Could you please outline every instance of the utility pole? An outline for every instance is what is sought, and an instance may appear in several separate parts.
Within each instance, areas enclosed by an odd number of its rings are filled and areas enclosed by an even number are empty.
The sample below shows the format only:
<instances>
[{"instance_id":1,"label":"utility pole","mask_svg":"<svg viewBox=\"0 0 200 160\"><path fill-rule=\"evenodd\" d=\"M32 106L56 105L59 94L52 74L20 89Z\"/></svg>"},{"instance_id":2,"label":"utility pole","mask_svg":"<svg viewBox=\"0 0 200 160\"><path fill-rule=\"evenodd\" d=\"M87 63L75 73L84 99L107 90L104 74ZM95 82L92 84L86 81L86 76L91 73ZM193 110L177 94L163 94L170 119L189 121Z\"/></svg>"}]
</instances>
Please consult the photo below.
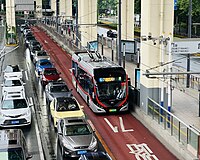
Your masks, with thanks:
<instances>
[{"instance_id":1,"label":"utility pole","mask_svg":"<svg viewBox=\"0 0 200 160\"><path fill-rule=\"evenodd\" d=\"M119 0L118 4L119 2L118 7L118 36L117 39L118 37L117 41L118 55L118 63L121 67L122 56L121 49L121 0Z\"/></svg>"},{"instance_id":2,"label":"utility pole","mask_svg":"<svg viewBox=\"0 0 200 160\"><path fill-rule=\"evenodd\" d=\"M78 28L78 0L76 0L76 28L75 26L76 30L76 39L75 43L78 48L78 39L79 35Z\"/></svg>"},{"instance_id":3,"label":"utility pole","mask_svg":"<svg viewBox=\"0 0 200 160\"><path fill-rule=\"evenodd\" d=\"M189 0L189 8L188 23L188 38L191 38L192 37L191 34L192 18L192 0ZM187 70L189 73L190 69L190 54L188 54L187 57ZM187 74L186 87L187 88L189 88L190 84L190 74Z\"/></svg>"},{"instance_id":4,"label":"utility pole","mask_svg":"<svg viewBox=\"0 0 200 160\"><path fill-rule=\"evenodd\" d=\"M59 0L56 0L56 30L58 33L58 22L59 8Z\"/></svg>"}]
</instances>

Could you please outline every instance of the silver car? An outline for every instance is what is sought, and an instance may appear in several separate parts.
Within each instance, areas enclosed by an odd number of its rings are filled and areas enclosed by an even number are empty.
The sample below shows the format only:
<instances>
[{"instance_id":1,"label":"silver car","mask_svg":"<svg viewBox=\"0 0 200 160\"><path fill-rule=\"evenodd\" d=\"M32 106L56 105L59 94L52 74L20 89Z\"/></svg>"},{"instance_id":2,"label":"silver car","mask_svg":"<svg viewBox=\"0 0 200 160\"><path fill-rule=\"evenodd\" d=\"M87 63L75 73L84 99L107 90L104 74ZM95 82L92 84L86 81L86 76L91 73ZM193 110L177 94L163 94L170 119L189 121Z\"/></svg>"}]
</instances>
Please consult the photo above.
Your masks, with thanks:
<instances>
[{"instance_id":1,"label":"silver car","mask_svg":"<svg viewBox=\"0 0 200 160\"><path fill-rule=\"evenodd\" d=\"M59 143L61 149L61 153L63 157L67 156L68 157L80 157L81 154L84 154L88 152L92 152L97 151L98 145L97 140L95 136L95 134L93 130L85 118L79 117L73 117L69 118L64 118L59 120L58 123L57 127L58 131L58 145Z\"/></svg>"}]
</instances>

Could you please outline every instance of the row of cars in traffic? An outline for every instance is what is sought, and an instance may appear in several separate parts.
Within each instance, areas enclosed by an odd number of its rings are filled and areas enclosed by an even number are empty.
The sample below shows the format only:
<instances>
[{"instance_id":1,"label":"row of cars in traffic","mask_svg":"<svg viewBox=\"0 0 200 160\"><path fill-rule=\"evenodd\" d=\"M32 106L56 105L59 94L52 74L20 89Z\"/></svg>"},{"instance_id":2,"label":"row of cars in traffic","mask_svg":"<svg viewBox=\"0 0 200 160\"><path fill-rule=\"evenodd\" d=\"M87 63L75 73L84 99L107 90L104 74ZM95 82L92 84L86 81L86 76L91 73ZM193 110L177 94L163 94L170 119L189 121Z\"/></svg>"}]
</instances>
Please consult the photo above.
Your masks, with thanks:
<instances>
[{"instance_id":1,"label":"row of cars in traffic","mask_svg":"<svg viewBox=\"0 0 200 160\"><path fill-rule=\"evenodd\" d=\"M3 72L3 82L1 85L1 92L2 98L1 96L0 111L0 128L1 126L0 135L0 143L1 141L0 150L0 159L10 160L13 159L18 159L23 160L28 159L32 157L28 152L26 141L23 133L21 129L17 129L17 127L22 126L31 126L32 115L31 112L31 107L33 104L31 100L31 99L26 96L25 88L25 84L23 81L23 73L21 69L20 69L18 65L7 65ZM15 127L15 129L12 129L9 127ZM9 128L11 129L3 129L5 128Z\"/></svg>"},{"instance_id":2,"label":"row of cars in traffic","mask_svg":"<svg viewBox=\"0 0 200 160\"><path fill-rule=\"evenodd\" d=\"M86 117L83 111L83 106L81 106L72 93L72 89L69 89L65 82L61 79L60 74L52 63L48 54L43 48L41 44L35 38L33 33L29 29L28 33L25 28L22 31L24 36L25 42L25 46L29 49L30 53L30 58L35 66L35 73L44 89L46 97L46 105L48 108L55 130L57 131L58 143L60 147L62 156L65 157L77 157L81 160L93 159L110 160L110 156L104 152L98 151L98 143L95 134L94 130L91 126ZM33 38L27 38L31 36Z\"/></svg>"}]
</instances>

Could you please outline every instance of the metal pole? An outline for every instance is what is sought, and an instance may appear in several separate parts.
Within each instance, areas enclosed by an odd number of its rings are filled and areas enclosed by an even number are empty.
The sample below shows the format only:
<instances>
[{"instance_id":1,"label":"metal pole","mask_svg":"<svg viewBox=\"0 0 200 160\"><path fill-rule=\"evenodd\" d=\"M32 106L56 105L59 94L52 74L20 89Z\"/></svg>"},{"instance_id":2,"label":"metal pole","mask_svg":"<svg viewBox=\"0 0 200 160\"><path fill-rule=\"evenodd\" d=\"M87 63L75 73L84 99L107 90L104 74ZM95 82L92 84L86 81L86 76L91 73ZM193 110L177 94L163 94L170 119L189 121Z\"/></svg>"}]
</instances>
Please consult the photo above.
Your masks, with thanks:
<instances>
[{"instance_id":1,"label":"metal pole","mask_svg":"<svg viewBox=\"0 0 200 160\"><path fill-rule=\"evenodd\" d=\"M60 0L56 0L56 30L58 33L58 15L59 13L58 8L59 8L58 1Z\"/></svg>"},{"instance_id":2,"label":"metal pole","mask_svg":"<svg viewBox=\"0 0 200 160\"><path fill-rule=\"evenodd\" d=\"M125 49L125 43L123 43L123 67L125 70L125 51L126 47Z\"/></svg>"},{"instance_id":3,"label":"metal pole","mask_svg":"<svg viewBox=\"0 0 200 160\"><path fill-rule=\"evenodd\" d=\"M78 28L78 0L76 0L76 43L75 41L77 48L78 46L78 39L79 35Z\"/></svg>"},{"instance_id":4,"label":"metal pole","mask_svg":"<svg viewBox=\"0 0 200 160\"><path fill-rule=\"evenodd\" d=\"M103 42L103 35L102 33L101 42L102 48L101 51L103 56L104 54L103 51L104 53L103 47L104 49Z\"/></svg>"},{"instance_id":5,"label":"metal pole","mask_svg":"<svg viewBox=\"0 0 200 160\"><path fill-rule=\"evenodd\" d=\"M111 45L112 53L111 58L112 56L112 61L114 61L114 54L113 45L113 41L114 39L112 37Z\"/></svg>"},{"instance_id":6,"label":"metal pole","mask_svg":"<svg viewBox=\"0 0 200 160\"><path fill-rule=\"evenodd\" d=\"M192 0L189 0L189 9L188 24L188 38L191 38L191 33L192 19ZM188 54L187 57L187 71L190 71L190 54ZM190 84L189 85L190 81L190 74L187 74L187 77L186 88L189 88Z\"/></svg>"},{"instance_id":7,"label":"metal pole","mask_svg":"<svg viewBox=\"0 0 200 160\"><path fill-rule=\"evenodd\" d=\"M200 89L199 91L199 118L200 116Z\"/></svg>"},{"instance_id":8,"label":"metal pole","mask_svg":"<svg viewBox=\"0 0 200 160\"><path fill-rule=\"evenodd\" d=\"M119 0L118 9L118 37L117 41L118 51L118 64L121 66L122 55L121 50L121 0Z\"/></svg>"}]
</instances>

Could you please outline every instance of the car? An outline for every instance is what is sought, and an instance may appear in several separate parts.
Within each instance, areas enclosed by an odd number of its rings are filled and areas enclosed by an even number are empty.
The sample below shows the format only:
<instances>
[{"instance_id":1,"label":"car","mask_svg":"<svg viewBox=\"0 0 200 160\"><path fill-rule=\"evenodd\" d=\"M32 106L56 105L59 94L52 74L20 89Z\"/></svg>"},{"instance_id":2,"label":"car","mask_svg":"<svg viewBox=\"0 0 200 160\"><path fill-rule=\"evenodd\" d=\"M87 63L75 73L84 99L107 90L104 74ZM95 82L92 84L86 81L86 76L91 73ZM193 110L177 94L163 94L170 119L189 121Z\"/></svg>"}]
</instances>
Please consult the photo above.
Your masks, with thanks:
<instances>
[{"instance_id":1,"label":"car","mask_svg":"<svg viewBox=\"0 0 200 160\"><path fill-rule=\"evenodd\" d=\"M7 65L4 71L3 70L4 74L4 78L8 78L15 77L22 78L23 74L21 68L20 70L19 65Z\"/></svg>"},{"instance_id":2,"label":"car","mask_svg":"<svg viewBox=\"0 0 200 160\"><path fill-rule=\"evenodd\" d=\"M20 28L20 32L23 33L24 29L24 28L28 27L27 24L21 24Z\"/></svg>"},{"instance_id":3,"label":"car","mask_svg":"<svg viewBox=\"0 0 200 160\"><path fill-rule=\"evenodd\" d=\"M50 111L52 119L53 119L55 129L57 127L57 123L60 118L71 117L85 117L85 115L83 111L83 106L80 106L76 99L73 97L56 97L58 98L54 98L50 104Z\"/></svg>"},{"instance_id":4,"label":"car","mask_svg":"<svg viewBox=\"0 0 200 160\"><path fill-rule=\"evenodd\" d=\"M110 30L108 31L107 32L107 37L113 38L117 38L117 33L114 31Z\"/></svg>"},{"instance_id":5,"label":"car","mask_svg":"<svg viewBox=\"0 0 200 160\"><path fill-rule=\"evenodd\" d=\"M86 119L82 117L67 117L69 118L65 118L59 119L58 124L58 130L57 134L58 140L58 145L59 145L61 149L61 153L63 157L80 157L80 155L85 153L88 152L93 152L98 150L98 145L97 140L95 136L95 133L90 125Z\"/></svg>"},{"instance_id":6,"label":"car","mask_svg":"<svg viewBox=\"0 0 200 160\"><path fill-rule=\"evenodd\" d=\"M57 72L56 68L43 68L43 69L40 75L41 80L41 84L44 86L48 84L49 82L54 81L58 81L56 80L60 79L60 73Z\"/></svg>"},{"instance_id":7,"label":"car","mask_svg":"<svg viewBox=\"0 0 200 160\"><path fill-rule=\"evenodd\" d=\"M35 41L36 40L34 36L26 36L25 39L25 46L28 47L30 42L31 41Z\"/></svg>"},{"instance_id":8,"label":"car","mask_svg":"<svg viewBox=\"0 0 200 160\"><path fill-rule=\"evenodd\" d=\"M25 91L24 85L26 84L22 81L23 80L17 77L10 77L12 78L8 78L4 79L4 81L2 85L1 83L2 89L2 94L3 96L4 92L17 91Z\"/></svg>"},{"instance_id":9,"label":"car","mask_svg":"<svg viewBox=\"0 0 200 160\"><path fill-rule=\"evenodd\" d=\"M42 59L46 59L50 60L50 57L45 50L41 50L39 51L35 51L35 55L33 55L33 63L36 64L38 60Z\"/></svg>"},{"instance_id":10,"label":"car","mask_svg":"<svg viewBox=\"0 0 200 160\"><path fill-rule=\"evenodd\" d=\"M70 97L74 96L72 94L72 89L70 90L67 85L66 85L64 81L57 81L55 82L50 82L45 86L46 102L47 106L49 106L51 102L54 98L61 97Z\"/></svg>"},{"instance_id":11,"label":"car","mask_svg":"<svg viewBox=\"0 0 200 160\"><path fill-rule=\"evenodd\" d=\"M0 159L3 160L26 160L32 158L32 155L29 154L28 149L28 145L27 145L25 137L21 129L2 129L4 130L0 130L0 143L1 141L0 150Z\"/></svg>"},{"instance_id":12,"label":"car","mask_svg":"<svg viewBox=\"0 0 200 160\"><path fill-rule=\"evenodd\" d=\"M53 68L53 65L50 60L46 59L41 59L40 61L39 59L35 66L36 76L38 76L39 77L42 72L44 68Z\"/></svg>"},{"instance_id":13,"label":"car","mask_svg":"<svg viewBox=\"0 0 200 160\"><path fill-rule=\"evenodd\" d=\"M35 56L36 52L37 52L42 50L41 46L35 45L36 46L32 46L29 48L30 52L30 57L32 61L34 56Z\"/></svg>"},{"instance_id":14,"label":"car","mask_svg":"<svg viewBox=\"0 0 200 160\"><path fill-rule=\"evenodd\" d=\"M98 152L88 152L84 154L81 155L79 159L80 160L112 160L112 159L106 152L100 151L96 151Z\"/></svg>"},{"instance_id":15,"label":"car","mask_svg":"<svg viewBox=\"0 0 200 160\"><path fill-rule=\"evenodd\" d=\"M0 106L0 127L9 127L26 126L30 126L31 124L31 106L33 105L30 100L27 99L23 91L8 91L10 92L5 92L2 98Z\"/></svg>"},{"instance_id":16,"label":"car","mask_svg":"<svg viewBox=\"0 0 200 160\"><path fill-rule=\"evenodd\" d=\"M31 42L30 40L29 47L28 45L29 49L33 47L34 46L40 46L38 47L42 48L42 45L36 40L32 40Z\"/></svg>"}]
</instances>

